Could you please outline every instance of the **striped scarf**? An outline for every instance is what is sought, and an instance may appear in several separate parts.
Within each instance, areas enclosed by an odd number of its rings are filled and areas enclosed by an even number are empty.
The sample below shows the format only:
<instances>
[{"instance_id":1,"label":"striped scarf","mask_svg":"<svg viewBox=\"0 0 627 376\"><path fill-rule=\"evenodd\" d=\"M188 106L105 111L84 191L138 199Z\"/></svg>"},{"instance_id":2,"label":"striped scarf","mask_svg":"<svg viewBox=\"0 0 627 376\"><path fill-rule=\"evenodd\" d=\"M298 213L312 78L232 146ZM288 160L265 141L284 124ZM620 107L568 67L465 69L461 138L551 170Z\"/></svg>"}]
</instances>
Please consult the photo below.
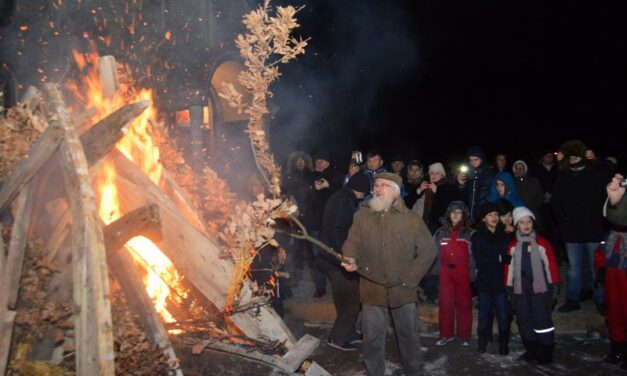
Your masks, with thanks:
<instances>
[{"instance_id":1,"label":"striped scarf","mask_svg":"<svg viewBox=\"0 0 627 376\"><path fill-rule=\"evenodd\" d=\"M531 263L533 275L533 293L544 293L548 291L541 258L539 252L539 247L536 241L536 235L534 230L528 235L521 235L517 230L516 235L517 240L514 258L514 294L522 294L522 284L521 271L523 248L523 244L526 242L531 243L527 249L530 254Z\"/></svg>"}]
</instances>

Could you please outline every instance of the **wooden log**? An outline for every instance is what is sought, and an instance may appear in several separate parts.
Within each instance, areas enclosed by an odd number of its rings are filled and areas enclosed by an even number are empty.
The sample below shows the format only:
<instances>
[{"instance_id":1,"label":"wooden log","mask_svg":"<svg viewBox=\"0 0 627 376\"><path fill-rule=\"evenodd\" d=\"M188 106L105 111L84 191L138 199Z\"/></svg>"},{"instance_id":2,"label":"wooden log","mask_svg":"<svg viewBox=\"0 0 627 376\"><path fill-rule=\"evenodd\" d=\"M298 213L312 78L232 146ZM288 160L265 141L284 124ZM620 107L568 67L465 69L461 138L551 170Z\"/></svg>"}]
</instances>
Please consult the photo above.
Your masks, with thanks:
<instances>
[{"instance_id":1,"label":"wooden log","mask_svg":"<svg viewBox=\"0 0 627 376\"><path fill-rule=\"evenodd\" d=\"M186 278L205 298L219 309L223 309L234 268L232 261L220 259L218 247L214 239L207 236L191 225L175 204L131 161L118 151L114 149L102 162L112 162L116 169L115 184L118 189L119 200L122 212L127 212L148 203L154 203L159 206L162 225L162 239L155 243L165 255L171 260L178 272ZM296 342L294 336L281 319L271 308L263 306L253 312L240 312L229 317L232 322L246 335L252 338L269 338L284 341L289 348ZM246 303L251 297L250 288L245 284L243 299Z\"/></svg>"},{"instance_id":2,"label":"wooden log","mask_svg":"<svg viewBox=\"0 0 627 376\"><path fill-rule=\"evenodd\" d=\"M52 154L58 147L63 137L63 129L56 121L49 126L40 137L31 147L29 151L29 157L19 162L12 174L5 180L0 189L0 213L4 212L9 204L40 169L43 164L49 159Z\"/></svg>"},{"instance_id":3,"label":"wooden log","mask_svg":"<svg viewBox=\"0 0 627 376\"><path fill-rule=\"evenodd\" d=\"M98 63L99 67L99 72L100 80L102 84L103 95L107 98L112 98L117 92L119 88L119 82L117 77L117 73L116 62L114 56L108 55L99 57Z\"/></svg>"},{"instance_id":4,"label":"wooden log","mask_svg":"<svg viewBox=\"0 0 627 376\"><path fill-rule=\"evenodd\" d=\"M314 351L318 346L320 342L319 339L308 334L306 334L279 360L278 364L280 368L289 372L295 372L301 365Z\"/></svg>"},{"instance_id":5,"label":"wooden log","mask_svg":"<svg viewBox=\"0 0 627 376\"><path fill-rule=\"evenodd\" d=\"M21 278L26 247L27 237L31 216L33 199L32 194L34 190L32 182L26 186L20 193L17 200L17 208L10 241L8 254L4 271L2 275L2 283L0 286L0 374L4 375L7 366L13 330L13 326L16 313L15 308L19 291L19 283Z\"/></svg>"},{"instance_id":6,"label":"wooden log","mask_svg":"<svg viewBox=\"0 0 627 376\"><path fill-rule=\"evenodd\" d=\"M53 84L46 84L44 89L48 98L47 105L51 126L60 126L64 132L64 139L60 146L60 161L72 217L72 232L73 294L75 318L77 374L114 375L114 359L112 327L107 269L104 239L96 208L96 201L89 177L87 160L80 141L68 114L59 88Z\"/></svg>"},{"instance_id":7,"label":"wooden log","mask_svg":"<svg viewBox=\"0 0 627 376\"><path fill-rule=\"evenodd\" d=\"M3 226L0 222L0 272L4 273L5 269L6 261L6 253L5 246L2 234L3 232Z\"/></svg>"},{"instance_id":8,"label":"wooden log","mask_svg":"<svg viewBox=\"0 0 627 376\"><path fill-rule=\"evenodd\" d=\"M112 252L119 250L131 239L136 236L141 235L149 238L154 241L160 238L161 223L159 213L159 206L155 204L150 204L138 208L126 214L120 218L106 226L103 230L107 255L108 256L112 255Z\"/></svg>"},{"instance_id":9,"label":"wooden log","mask_svg":"<svg viewBox=\"0 0 627 376\"><path fill-rule=\"evenodd\" d=\"M123 107L101 120L80 136L80 141L84 150L88 165L92 165L110 152L115 145L127 132L127 126L151 104L149 100L143 100Z\"/></svg>"},{"instance_id":10,"label":"wooden log","mask_svg":"<svg viewBox=\"0 0 627 376\"><path fill-rule=\"evenodd\" d=\"M35 112L42 100L42 95L41 91L34 86L29 86L26 91L23 95L19 102L26 106L30 111Z\"/></svg>"},{"instance_id":11,"label":"wooden log","mask_svg":"<svg viewBox=\"0 0 627 376\"><path fill-rule=\"evenodd\" d=\"M153 305L131 256L124 247L127 241L138 235L142 235L154 239L153 235L161 229L158 206L150 204L128 213L110 224L103 229L107 253L107 260L110 268L125 294L130 308L138 314L141 325L150 343L159 347L164 355L168 358L173 366L173 370L177 376L182 376L183 374L178 364L177 358L166 331Z\"/></svg>"}]
</instances>

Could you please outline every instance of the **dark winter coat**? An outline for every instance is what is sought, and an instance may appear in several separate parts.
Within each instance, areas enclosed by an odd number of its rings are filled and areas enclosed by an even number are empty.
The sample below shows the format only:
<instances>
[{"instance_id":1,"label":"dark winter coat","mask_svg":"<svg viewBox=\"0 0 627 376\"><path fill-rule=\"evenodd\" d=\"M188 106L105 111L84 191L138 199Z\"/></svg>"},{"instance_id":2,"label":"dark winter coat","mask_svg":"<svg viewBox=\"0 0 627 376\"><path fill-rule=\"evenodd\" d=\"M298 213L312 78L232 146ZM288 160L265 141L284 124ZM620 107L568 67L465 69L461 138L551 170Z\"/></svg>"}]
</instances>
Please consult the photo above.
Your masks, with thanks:
<instances>
[{"instance_id":1,"label":"dark winter coat","mask_svg":"<svg viewBox=\"0 0 627 376\"><path fill-rule=\"evenodd\" d=\"M543 193L547 192L551 193L556 180L558 176L558 168L556 164L550 169L545 168L542 164L538 164L536 167L531 169L530 175L536 177L540 183L542 187Z\"/></svg>"},{"instance_id":2,"label":"dark winter coat","mask_svg":"<svg viewBox=\"0 0 627 376\"><path fill-rule=\"evenodd\" d=\"M445 215L448 205L453 201L460 200L460 194L454 184L448 183L443 179L437 182L438 187L436 192L433 196L433 200L428 211L425 208L425 221L431 233L435 233L441 225L440 219Z\"/></svg>"},{"instance_id":3,"label":"dark winter coat","mask_svg":"<svg viewBox=\"0 0 627 376\"><path fill-rule=\"evenodd\" d=\"M307 229L317 231L321 228L325 205L332 194L342 187L343 176L339 171L331 167L329 167L322 172L315 171L313 172L309 195L310 200L308 206L309 211L307 221ZM314 186L315 180L324 179L329 183L329 187L317 191Z\"/></svg>"},{"instance_id":4,"label":"dark winter coat","mask_svg":"<svg viewBox=\"0 0 627 376\"><path fill-rule=\"evenodd\" d=\"M560 230L564 242L576 243L593 242L599 242L602 238L604 232L603 221L603 206L607 196L605 188L611 177L610 171L600 165L591 167L587 165L582 171L577 171L567 168L560 174L554 186L551 201L551 206Z\"/></svg>"},{"instance_id":5,"label":"dark winter coat","mask_svg":"<svg viewBox=\"0 0 627 376\"><path fill-rule=\"evenodd\" d=\"M473 221L477 220L479 206L487 199L494 176L494 173L486 166L485 159L485 155L483 155L481 164L478 168L473 170L469 175L465 185L458 188L461 196L469 209L470 217Z\"/></svg>"},{"instance_id":6,"label":"dark winter coat","mask_svg":"<svg viewBox=\"0 0 627 376\"><path fill-rule=\"evenodd\" d=\"M332 194L326 204L323 217L321 235L321 240L336 251L341 253L343 243L346 239L353 220L353 216L358 206L358 200L355 194L351 189L345 187L340 190ZM321 258L321 266L326 267L340 267L340 261L324 252Z\"/></svg>"},{"instance_id":7,"label":"dark winter coat","mask_svg":"<svg viewBox=\"0 0 627 376\"><path fill-rule=\"evenodd\" d=\"M360 276L360 301L367 305L398 307L402 305L417 302L417 286L434 261L436 252L432 237L422 219L404 205L403 199L398 198L388 212L376 212L367 207L362 207L354 216L348 237L342 248L343 254L356 259Z\"/></svg>"},{"instance_id":8,"label":"dark winter coat","mask_svg":"<svg viewBox=\"0 0 627 376\"><path fill-rule=\"evenodd\" d=\"M477 230L473 235L471 239L471 252L474 258L477 271L475 282L475 286L479 292L483 292L496 293L505 291L504 276L504 266L510 262L510 258L507 254L507 247L513 238L512 234L506 234L503 228L499 223L494 233L490 232L482 221L477 226Z\"/></svg>"}]
</instances>

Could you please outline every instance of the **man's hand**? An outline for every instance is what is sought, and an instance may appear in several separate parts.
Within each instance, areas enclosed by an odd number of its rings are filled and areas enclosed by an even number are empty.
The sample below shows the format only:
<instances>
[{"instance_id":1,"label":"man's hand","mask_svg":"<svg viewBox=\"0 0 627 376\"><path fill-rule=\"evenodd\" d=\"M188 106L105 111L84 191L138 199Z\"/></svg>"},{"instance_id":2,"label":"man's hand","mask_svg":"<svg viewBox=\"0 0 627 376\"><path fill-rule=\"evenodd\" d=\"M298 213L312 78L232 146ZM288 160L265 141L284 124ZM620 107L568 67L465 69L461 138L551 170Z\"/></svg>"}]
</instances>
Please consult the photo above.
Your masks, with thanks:
<instances>
[{"instance_id":1,"label":"man's hand","mask_svg":"<svg viewBox=\"0 0 627 376\"><path fill-rule=\"evenodd\" d=\"M323 178L319 179L314 182L314 186L316 190L319 190L327 188L330 186L327 180Z\"/></svg>"},{"instance_id":2,"label":"man's hand","mask_svg":"<svg viewBox=\"0 0 627 376\"><path fill-rule=\"evenodd\" d=\"M616 205L623 197L625 193L625 187L620 187L620 181L624 179L623 175L616 173L613 178L611 182L608 184L606 188L609 200L610 205Z\"/></svg>"},{"instance_id":3,"label":"man's hand","mask_svg":"<svg viewBox=\"0 0 627 376\"><path fill-rule=\"evenodd\" d=\"M341 264L344 269L349 272L353 272L357 270L357 268L356 259L351 257L343 257L343 260Z\"/></svg>"},{"instance_id":4,"label":"man's hand","mask_svg":"<svg viewBox=\"0 0 627 376\"><path fill-rule=\"evenodd\" d=\"M466 183L467 179L467 175L465 173L461 173L461 171L457 176L457 181L459 185L460 186L464 186Z\"/></svg>"}]
</instances>

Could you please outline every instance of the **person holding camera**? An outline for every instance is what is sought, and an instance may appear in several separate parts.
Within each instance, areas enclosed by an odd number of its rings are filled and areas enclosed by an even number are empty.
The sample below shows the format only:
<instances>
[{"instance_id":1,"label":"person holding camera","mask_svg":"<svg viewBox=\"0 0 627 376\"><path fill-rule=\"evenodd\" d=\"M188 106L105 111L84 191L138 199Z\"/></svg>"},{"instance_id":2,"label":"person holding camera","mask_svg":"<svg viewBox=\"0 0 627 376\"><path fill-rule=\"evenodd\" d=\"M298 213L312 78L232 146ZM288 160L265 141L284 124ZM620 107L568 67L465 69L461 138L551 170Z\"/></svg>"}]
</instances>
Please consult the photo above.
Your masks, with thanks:
<instances>
[{"instance_id":1,"label":"person holding camera","mask_svg":"<svg viewBox=\"0 0 627 376\"><path fill-rule=\"evenodd\" d=\"M624 198L626 182L622 175L616 174L606 188L608 198L604 207L604 212L611 225L604 252L599 251L595 254L596 284L603 285L605 290L606 320L610 342L610 353L604 358L605 362L613 364L623 362L622 368L627 369L627 302L625 298L627 294L627 199Z\"/></svg>"},{"instance_id":2,"label":"person holding camera","mask_svg":"<svg viewBox=\"0 0 627 376\"><path fill-rule=\"evenodd\" d=\"M460 170L457 176L457 182L460 193L469 209L471 219L473 223L477 220L479 207L486 199L490 191L491 184L495 174L487 167L485 162L486 158L485 153L482 148L475 146L469 148L466 154L466 158L469 165L465 170Z\"/></svg>"}]
</instances>

